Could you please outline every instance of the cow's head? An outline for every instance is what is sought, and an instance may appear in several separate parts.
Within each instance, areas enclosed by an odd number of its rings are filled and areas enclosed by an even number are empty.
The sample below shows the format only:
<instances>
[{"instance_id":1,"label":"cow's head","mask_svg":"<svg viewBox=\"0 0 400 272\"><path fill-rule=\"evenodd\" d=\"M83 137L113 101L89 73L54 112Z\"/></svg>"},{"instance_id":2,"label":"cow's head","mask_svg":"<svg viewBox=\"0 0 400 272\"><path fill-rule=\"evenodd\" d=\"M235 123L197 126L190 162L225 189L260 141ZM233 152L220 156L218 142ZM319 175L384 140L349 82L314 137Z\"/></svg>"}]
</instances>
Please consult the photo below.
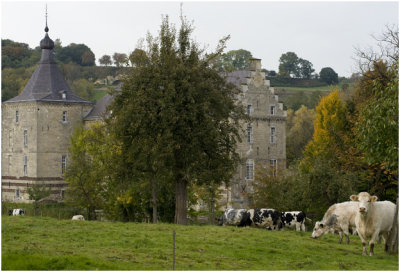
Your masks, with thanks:
<instances>
[{"instance_id":1,"label":"cow's head","mask_svg":"<svg viewBox=\"0 0 400 272\"><path fill-rule=\"evenodd\" d=\"M371 203L377 201L378 199L378 197L376 196L372 196L368 193L366 192L362 192L357 195L351 195L350 198L351 200L359 203L358 207L359 209L360 214L365 215L368 213Z\"/></svg>"},{"instance_id":2,"label":"cow's head","mask_svg":"<svg viewBox=\"0 0 400 272\"><path fill-rule=\"evenodd\" d=\"M313 230L312 237L313 238L318 238L324 234L329 232L329 227L325 224L322 222L317 221Z\"/></svg>"}]
</instances>

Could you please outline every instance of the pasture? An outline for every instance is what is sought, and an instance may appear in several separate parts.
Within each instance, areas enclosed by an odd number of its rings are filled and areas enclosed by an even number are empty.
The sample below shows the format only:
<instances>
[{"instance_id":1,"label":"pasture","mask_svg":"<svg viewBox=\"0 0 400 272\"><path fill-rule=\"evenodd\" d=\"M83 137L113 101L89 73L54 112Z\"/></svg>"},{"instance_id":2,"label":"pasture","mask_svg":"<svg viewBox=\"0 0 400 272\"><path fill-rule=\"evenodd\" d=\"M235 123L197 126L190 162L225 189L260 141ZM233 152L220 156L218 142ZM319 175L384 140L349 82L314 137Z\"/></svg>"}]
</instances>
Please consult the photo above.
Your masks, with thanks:
<instances>
[{"instance_id":1,"label":"pasture","mask_svg":"<svg viewBox=\"0 0 400 272\"><path fill-rule=\"evenodd\" d=\"M362 250L360 239L352 235L350 245L338 244L338 235L328 234L317 240L311 238L311 232L298 232L289 230L279 231L267 231L263 229L192 225L184 226L169 224L156 224L86 221L59 220L52 218L26 216L22 217L2 216L2 270L172 270L173 251L172 232L176 231L176 270L398 270L398 257L384 253L384 244L376 245L375 257L361 256Z\"/></svg>"}]
</instances>

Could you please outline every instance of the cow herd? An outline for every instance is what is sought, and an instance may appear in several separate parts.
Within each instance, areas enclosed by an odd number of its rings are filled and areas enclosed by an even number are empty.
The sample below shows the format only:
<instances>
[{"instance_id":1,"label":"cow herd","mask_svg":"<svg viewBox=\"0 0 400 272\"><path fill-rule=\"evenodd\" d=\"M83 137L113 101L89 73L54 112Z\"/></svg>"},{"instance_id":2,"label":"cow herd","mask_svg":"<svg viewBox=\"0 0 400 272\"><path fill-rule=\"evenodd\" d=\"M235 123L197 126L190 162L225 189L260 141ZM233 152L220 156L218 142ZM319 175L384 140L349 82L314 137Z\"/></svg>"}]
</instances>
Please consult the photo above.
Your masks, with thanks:
<instances>
[{"instance_id":1,"label":"cow herd","mask_svg":"<svg viewBox=\"0 0 400 272\"><path fill-rule=\"evenodd\" d=\"M227 209L219 220L219 225L230 226L244 227L249 226L253 226L270 230L279 230L283 228L296 228L297 231L305 231L305 226L306 214L302 211L296 211L280 212L274 209L267 209L263 208L261 209Z\"/></svg>"},{"instance_id":2,"label":"cow herd","mask_svg":"<svg viewBox=\"0 0 400 272\"><path fill-rule=\"evenodd\" d=\"M349 236L351 233L360 237L363 247L363 255L367 255L367 243L369 243L370 250L368 255L373 256L374 252L374 246L377 240L381 238L385 238L385 251L388 251L388 240L395 216L396 210L396 205L389 201L378 201L377 196L372 196L366 192L362 192L357 195L350 196L351 201L334 204L328 208L321 221L316 221L311 237L317 238L327 233L339 233L339 243L342 243L344 234L348 245L350 241ZM280 212L274 209L226 209L219 221L219 225L226 225L241 227L252 226L262 228L269 230L279 230L283 228L296 228L297 231L305 231L305 220L308 219L303 211Z\"/></svg>"},{"instance_id":3,"label":"cow herd","mask_svg":"<svg viewBox=\"0 0 400 272\"><path fill-rule=\"evenodd\" d=\"M377 196L372 196L366 192L362 192L357 195L350 196L351 201L334 204L328 208L321 221L316 221L311 237L317 238L327 233L339 233L339 243L342 243L343 235L346 237L347 245L350 241L349 237L350 233L358 235L362 241L363 249L363 255L367 255L367 242L370 248L369 255L373 257L374 251L374 246L377 240L383 237L385 240L385 251L388 251L388 240L395 216L396 210L396 205L389 201L378 201ZM305 226L305 221L308 220L304 211L294 211L280 212L274 209L263 209L226 209L221 218L218 219L219 225L243 227L252 226L269 230L280 230L284 228L294 228L298 231L306 231ZM23 216L26 212L22 209L9 210L9 216ZM82 215L74 215L71 220L85 220Z\"/></svg>"}]
</instances>

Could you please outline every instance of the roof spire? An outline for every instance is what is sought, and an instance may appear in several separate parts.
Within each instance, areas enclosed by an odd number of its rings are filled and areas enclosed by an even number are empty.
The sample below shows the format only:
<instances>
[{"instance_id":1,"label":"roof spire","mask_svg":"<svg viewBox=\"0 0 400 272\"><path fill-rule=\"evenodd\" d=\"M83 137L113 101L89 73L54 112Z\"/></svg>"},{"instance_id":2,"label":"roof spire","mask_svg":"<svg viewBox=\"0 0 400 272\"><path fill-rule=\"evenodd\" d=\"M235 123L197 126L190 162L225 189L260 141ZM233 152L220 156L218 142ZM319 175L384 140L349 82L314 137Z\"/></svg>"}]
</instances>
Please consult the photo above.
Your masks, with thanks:
<instances>
[{"instance_id":1,"label":"roof spire","mask_svg":"<svg viewBox=\"0 0 400 272\"><path fill-rule=\"evenodd\" d=\"M47 16L48 18L47 9L47 2L46 5L46 11L45 13L46 23L45 31L46 33L50 30L49 29L47 25Z\"/></svg>"}]
</instances>

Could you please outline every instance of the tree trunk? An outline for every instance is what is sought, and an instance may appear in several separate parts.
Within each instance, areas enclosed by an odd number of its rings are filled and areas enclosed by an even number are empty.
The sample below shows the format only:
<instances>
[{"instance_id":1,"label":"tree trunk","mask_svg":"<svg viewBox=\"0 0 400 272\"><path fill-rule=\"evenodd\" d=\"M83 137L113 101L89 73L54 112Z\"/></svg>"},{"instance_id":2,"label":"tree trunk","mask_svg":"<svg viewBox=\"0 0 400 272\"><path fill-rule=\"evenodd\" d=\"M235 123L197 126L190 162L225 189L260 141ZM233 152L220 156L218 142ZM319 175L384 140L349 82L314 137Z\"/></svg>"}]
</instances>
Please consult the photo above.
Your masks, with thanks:
<instances>
[{"instance_id":1,"label":"tree trunk","mask_svg":"<svg viewBox=\"0 0 400 272\"><path fill-rule=\"evenodd\" d=\"M183 177L179 177L176 182L176 197L175 216L175 220L174 220L176 224L187 225L187 182Z\"/></svg>"},{"instance_id":2,"label":"tree trunk","mask_svg":"<svg viewBox=\"0 0 400 272\"><path fill-rule=\"evenodd\" d=\"M387 247L384 248L388 250L386 251L391 254L397 254L398 252L398 237L399 239L398 216L399 200L397 197L396 206L396 211L394 217L393 225L387 242L386 243Z\"/></svg>"},{"instance_id":3,"label":"tree trunk","mask_svg":"<svg viewBox=\"0 0 400 272\"><path fill-rule=\"evenodd\" d=\"M158 223L158 219L157 202L156 184L156 182L155 177L152 177L152 183L151 181L152 191L152 201L153 217L153 221L152 219L153 224L157 224Z\"/></svg>"},{"instance_id":4,"label":"tree trunk","mask_svg":"<svg viewBox=\"0 0 400 272\"><path fill-rule=\"evenodd\" d=\"M210 185L209 196L209 201L208 205L209 209L209 218L208 218L210 226L215 224L215 200L213 188Z\"/></svg>"}]
</instances>

